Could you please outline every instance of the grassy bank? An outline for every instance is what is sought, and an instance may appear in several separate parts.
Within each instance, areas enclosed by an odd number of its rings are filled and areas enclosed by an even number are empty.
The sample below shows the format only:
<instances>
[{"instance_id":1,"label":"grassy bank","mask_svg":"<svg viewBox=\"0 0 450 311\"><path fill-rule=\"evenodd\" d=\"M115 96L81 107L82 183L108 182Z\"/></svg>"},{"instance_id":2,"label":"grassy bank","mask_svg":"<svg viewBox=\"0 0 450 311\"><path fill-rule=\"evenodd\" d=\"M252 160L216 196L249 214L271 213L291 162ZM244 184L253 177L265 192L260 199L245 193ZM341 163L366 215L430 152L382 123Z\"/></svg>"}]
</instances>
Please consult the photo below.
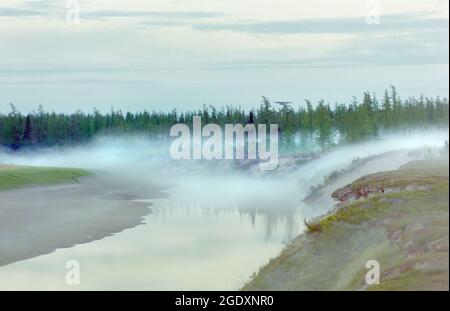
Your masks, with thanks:
<instances>
[{"instance_id":1,"label":"grassy bank","mask_svg":"<svg viewBox=\"0 0 450 311\"><path fill-rule=\"evenodd\" d=\"M270 261L243 289L248 290L435 290L448 290L449 285L449 188L448 160L421 161L413 162L396 171L376 174L364 177L338 190L332 195L337 199L341 200L336 209L323 217L307 223L307 232L297 238L287 246L280 256ZM368 271L365 266L366 262L373 259L380 263L381 279L379 285L366 285L365 276Z\"/></svg>"},{"instance_id":2,"label":"grassy bank","mask_svg":"<svg viewBox=\"0 0 450 311\"><path fill-rule=\"evenodd\" d=\"M1 165L0 163L0 191L34 185L45 185L76 181L80 177L89 175L89 172L81 169L67 168L40 167L26 166Z\"/></svg>"}]
</instances>

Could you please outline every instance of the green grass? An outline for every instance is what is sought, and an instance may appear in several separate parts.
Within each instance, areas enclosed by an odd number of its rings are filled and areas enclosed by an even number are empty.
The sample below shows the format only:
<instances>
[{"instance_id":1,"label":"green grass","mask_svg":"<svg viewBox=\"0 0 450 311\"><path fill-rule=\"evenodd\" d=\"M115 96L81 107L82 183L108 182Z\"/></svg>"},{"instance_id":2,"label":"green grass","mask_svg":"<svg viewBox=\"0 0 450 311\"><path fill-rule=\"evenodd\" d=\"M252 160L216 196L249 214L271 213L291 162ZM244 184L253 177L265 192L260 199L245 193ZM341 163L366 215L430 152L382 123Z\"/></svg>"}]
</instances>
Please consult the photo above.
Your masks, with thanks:
<instances>
[{"instance_id":1,"label":"green grass","mask_svg":"<svg viewBox=\"0 0 450 311\"><path fill-rule=\"evenodd\" d=\"M387 194L377 193L368 198L345 204L331 214L314 221L306 223L307 233L324 232L338 222L343 222L351 224L360 224L364 222L376 219L378 217L383 217L386 212L392 212L393 202L400 202L397 205L406 207L410 212L413 207L410 205L416 205L420 207L427 206L429 211L442 205L441 201L447 202L446 197L448 197L448 176L444 165L444 169L434 170L430 167L418 170L412 169L405 169L373 175L369 178L365 177L353 182L351 187L355 192L360 189L370 185L374 188L393 189L397 191ZM415 201L416 204L407 204ZM401 209L397 207L397 212Z\"/></svg>"},{"instance_id":2,"label":"green grass","mask_svg":"<svg viewBox=\"0 0 450 311\"><path fill-rule=\"evenodd\" d=\"M345 191L356 191L362 188L372 187L372 189L383 188L385 192L374 192L357 200L341 203L330 213L322 217L305 222L306 234L299 236L288 245L279 256L273 259L258 272L242 289L247 290L410 290L448 290L448 240L449 196L448 163L448 161L422 161L409 164L396 171L378 173L361 178L346 186ZM368 286L365 283L365 263L371 258L379 261L382 269L381 284Z\"/></svg>"},{"instance_id":3,"label":"green grass","mask_svg":"<svg viewBox=\"0 0 450 311\"><path fill-rule=\"evenodd\" d=\"M69 168L40 167L24 166L0 165L0 191L35 185L45 185L76 181L80 177L89 175L89 172L81 169Z\"/></svg>"}]
</instances>

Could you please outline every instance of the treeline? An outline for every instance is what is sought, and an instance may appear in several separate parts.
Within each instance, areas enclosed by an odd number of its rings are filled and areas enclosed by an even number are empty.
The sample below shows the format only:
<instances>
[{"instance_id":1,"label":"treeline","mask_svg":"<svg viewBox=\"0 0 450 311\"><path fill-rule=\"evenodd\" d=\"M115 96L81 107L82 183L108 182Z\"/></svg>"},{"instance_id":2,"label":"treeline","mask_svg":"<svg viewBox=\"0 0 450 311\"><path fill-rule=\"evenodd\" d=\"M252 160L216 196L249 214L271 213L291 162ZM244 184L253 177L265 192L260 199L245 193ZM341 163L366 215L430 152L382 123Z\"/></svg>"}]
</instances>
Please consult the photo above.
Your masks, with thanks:
<instances>
[{"instance_id":1,"label":"treeline","mask_svg":"<svg viewBox=\"0 0 450 311\"><path fill-rule=\"evenodd\" d=\"M38 110L25 115L21 113L11 103L11 112L7 114L0 114L0 144L13 149L29 146L50 146L76 144L86 142L94 136L99 134L108 135L130 133L144 133L157 137L167 137L171 126L177 123L192 124L192 117L198 115L202 116L202 123L216 123L220 125L234 123L279 124L281 136L288 139L298 132L315 140L323 147L332 144L337 137L341 141L356 141L377 136L381 130L435 126L448 126L449 112L448 99L432 98L422 96L418 98L411 97L403 100L398 96L395 88L391 87L380 100L367 91L359 102L355 97L350 104L337 104L333 105L320 101L315 105L307 100L304 105L295 108L289 102L271 102L264 96L259 107L250 111L230 106L219 109L205 106L202 110L178 113L175 109L169 113L144 111L136 113L117 111L103 114L96 110L87 114L80 111L73 114L47 112L40 106Z\"/></svg>"}]
</instances>

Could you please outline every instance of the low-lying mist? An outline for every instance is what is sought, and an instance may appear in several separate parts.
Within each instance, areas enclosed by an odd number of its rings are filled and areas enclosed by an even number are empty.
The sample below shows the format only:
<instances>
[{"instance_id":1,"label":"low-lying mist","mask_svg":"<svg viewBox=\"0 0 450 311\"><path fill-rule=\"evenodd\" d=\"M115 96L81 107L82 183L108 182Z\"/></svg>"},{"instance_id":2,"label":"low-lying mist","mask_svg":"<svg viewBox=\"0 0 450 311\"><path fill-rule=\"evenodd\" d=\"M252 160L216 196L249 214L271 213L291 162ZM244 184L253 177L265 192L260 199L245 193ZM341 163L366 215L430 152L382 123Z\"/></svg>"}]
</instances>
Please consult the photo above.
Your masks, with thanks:
<instances>
[{"instance_id":1,"label":"low-lying mist","mask_svg":"<svg viewBox=\"0 0 450 311\"><path fill-rule=\"evenodd\" d=\"M285 211L297 208L311 187L321 183L327 175L336 170L344 169L351 164L353 160L402 149L415 149L423 147L441 147L449 139L448 130L425 130L406 133L391 134L369 141L338 146L311 158L307 158L308 150L291 150L288 156L281 155L279 170L267 172L259 172L256 165L243 166L235 165L232 160L216 160L212 161L188 160L173 161L169 153L170 141L150 139L144 136L98 137L90 143L80 146L11 152L4 150L0 152L0 163L6 164L85 168L97 172L106 172L118 180L122 180L124 184L145 186L156 182L169 185L168 190L172 198L180 205L189 205L215 206L223 210L229 207L237 207L241 210L253 209L256 205L259 210L267 210ZM379 162L371 168L372 172L394 169L400 166L406 159L391 161Z\"/></svg>"}]
</instances>

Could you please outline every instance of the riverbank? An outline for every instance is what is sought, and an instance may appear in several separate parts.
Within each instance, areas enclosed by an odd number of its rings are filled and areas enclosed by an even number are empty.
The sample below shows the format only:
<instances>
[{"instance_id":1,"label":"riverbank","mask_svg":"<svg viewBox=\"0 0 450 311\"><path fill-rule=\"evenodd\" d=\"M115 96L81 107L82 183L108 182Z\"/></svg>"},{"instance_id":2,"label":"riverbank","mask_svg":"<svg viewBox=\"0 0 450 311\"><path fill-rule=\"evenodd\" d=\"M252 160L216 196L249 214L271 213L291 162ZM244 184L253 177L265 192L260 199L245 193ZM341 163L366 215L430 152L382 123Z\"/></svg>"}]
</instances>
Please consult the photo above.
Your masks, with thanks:
<instances>
[{"instance_id":1,"label":"riverbank","mask_svg":"<svg viewBox=\"0 0 450 311\"><path fill-rule=\"evenodd\" d=\"M109 174L98 173L83 177L86 171L73 169L19 168L6 167L4 171L12 171L23 178L14 178L7 174L3 180L21 180L16 186L31 185L35 186L8 190L0 191L0 266L45 254L50 253L59 248L68 248L77 244L86 243L106 237L143 223L143 217L150 213L149 203L136 202L135 199L165 196L157 185L138 185L133 186L119 178ZM36 186L37 182L43 181L43 184L61 182L61 184L45 186ZM76 177L77 182L70 182ZM36 176L41 171L42 175Z\"/></svg>"},{"instance_id":2,"label":"riverbank","mask_svg":"<svg viewBox=\"0 0 450 311\"><path fill-rule=\"evenodd\" d=\"M265 266L244 286L242 290L449 290L449 180L447 155L446 159L422 161L415 161L403 166L398 170L370 175L359 179L333 193L333 197L340 201L336 208L325 216L308 222L307 232L294 239L277 258L273 259ZM367 285L365 281L366 269L366 262L374 259L380 263L381 279L379 285Z\"/></svg>"},{"instance_id":3,"label":"riverbank","mask_svg":"<svg viewBox=\"0 0 450 311\"><path fill-rule=\"evenodd\" d=\"M21 166L0 164L0 191L1 191L30 186L41 185L45 185L76 182L78 178L90 175L90 172L82 169L70 168L43 167L29 166Z\"/></svg>"}]
</instances>

